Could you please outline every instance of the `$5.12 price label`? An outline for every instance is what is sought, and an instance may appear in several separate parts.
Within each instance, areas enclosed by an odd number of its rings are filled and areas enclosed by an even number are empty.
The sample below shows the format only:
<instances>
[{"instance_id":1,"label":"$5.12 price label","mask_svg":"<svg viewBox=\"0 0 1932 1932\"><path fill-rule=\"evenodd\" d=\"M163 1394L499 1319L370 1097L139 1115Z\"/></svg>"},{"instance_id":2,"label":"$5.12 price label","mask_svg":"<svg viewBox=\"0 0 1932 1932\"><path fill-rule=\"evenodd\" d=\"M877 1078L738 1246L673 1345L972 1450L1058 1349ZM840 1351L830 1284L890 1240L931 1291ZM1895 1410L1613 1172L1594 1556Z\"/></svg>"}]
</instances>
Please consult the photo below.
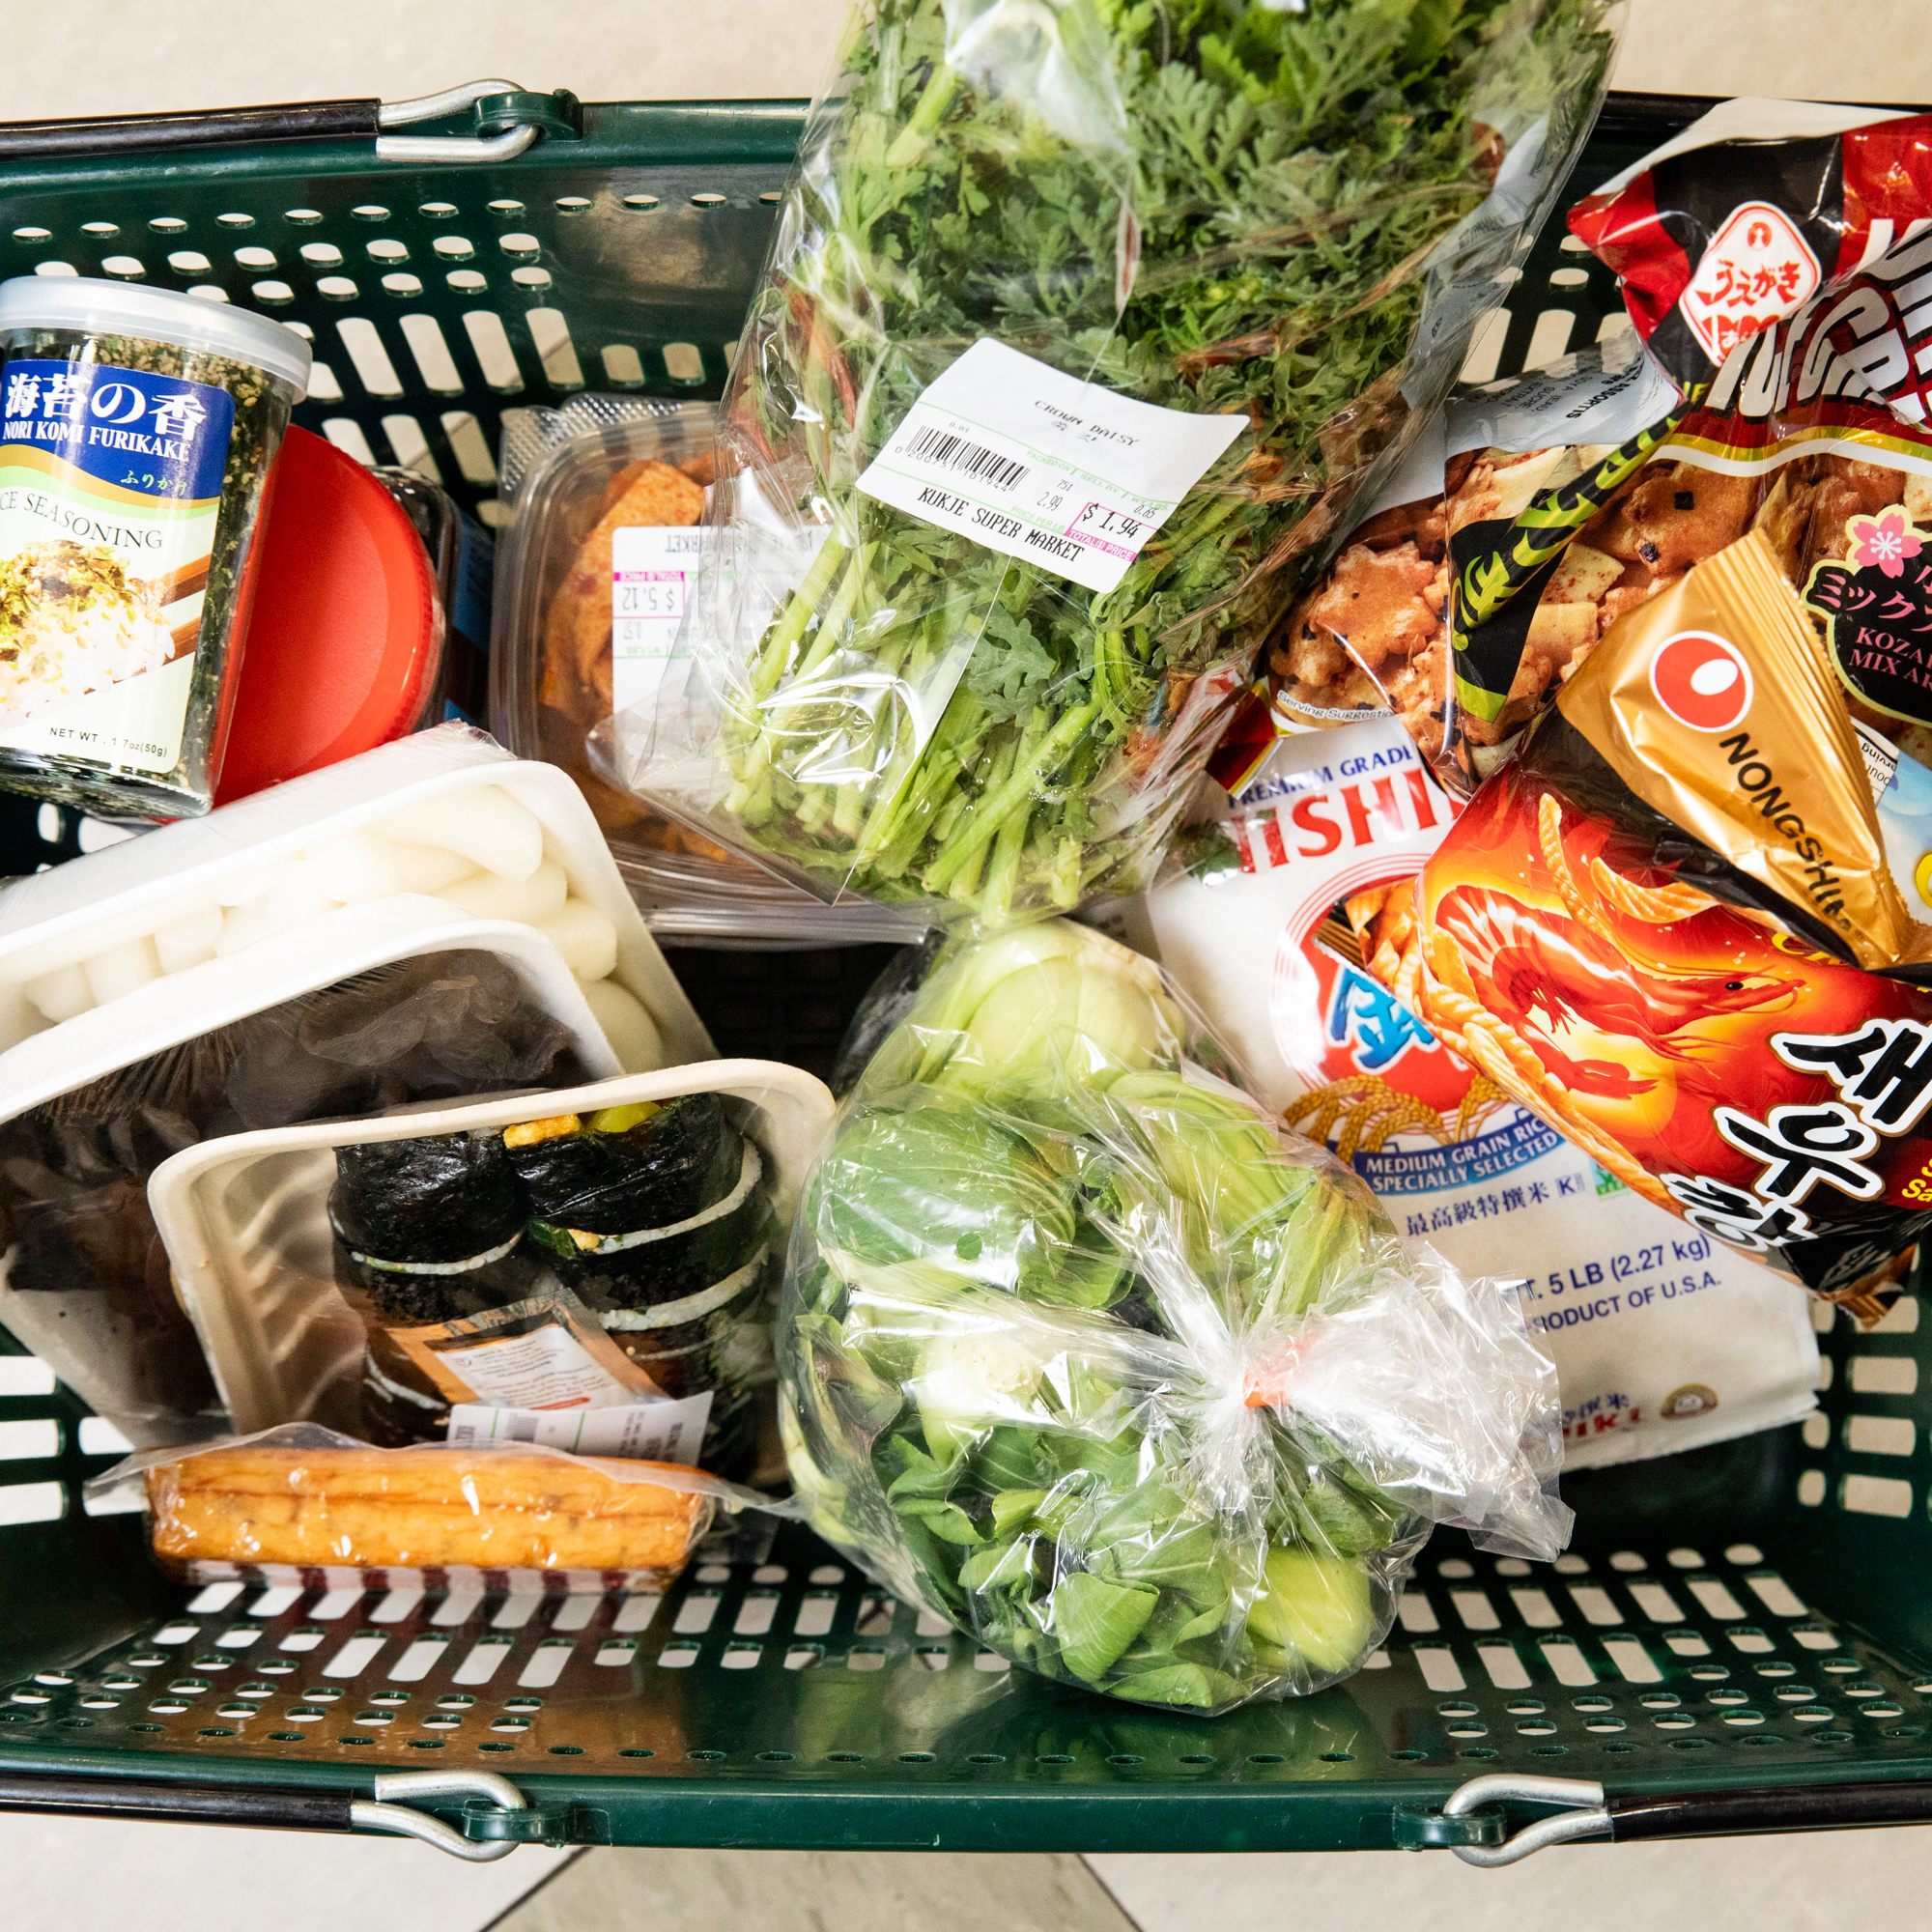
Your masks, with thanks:
<instances>
[{"instance_id":1,"label":"$5.12 price label","mask_svg":"<svg viewBox=\"0 0 1932 1932\"><path fill-rule=\"evenodd\" d=\"M1027 559L1094 591L1110 591L1201 475L1249 425L1245 414L1193 414L1142 403L1069 377L1003 345L982 339L927 386L857 484L862 494L1010 556Z\"/></svg>"},{"instance_id":2,"label":"$5.12 price label","mask_svg":"<svg viewBox=\"0 0 1932 1932\"><path fill-rule=\"evenodd\" d=\"M614 708L619 712L655 696L676 653L689 588L696 577L712 532L702 527L632 527L619 528L612 534L612 676Z\"/></svg>"}]
</instances>

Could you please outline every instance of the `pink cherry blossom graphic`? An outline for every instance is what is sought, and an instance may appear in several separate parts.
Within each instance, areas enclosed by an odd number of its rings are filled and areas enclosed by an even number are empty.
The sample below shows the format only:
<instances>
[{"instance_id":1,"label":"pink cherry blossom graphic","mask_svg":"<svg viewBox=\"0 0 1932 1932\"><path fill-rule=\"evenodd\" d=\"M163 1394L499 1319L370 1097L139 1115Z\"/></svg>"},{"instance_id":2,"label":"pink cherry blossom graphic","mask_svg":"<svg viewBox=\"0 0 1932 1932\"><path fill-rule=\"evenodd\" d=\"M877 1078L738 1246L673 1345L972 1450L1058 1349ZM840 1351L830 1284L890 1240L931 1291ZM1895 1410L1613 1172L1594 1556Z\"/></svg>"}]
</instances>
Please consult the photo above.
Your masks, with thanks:
<instances>
[{"instance_id":1,"label":"pink cherry blossom graphic","mask_svg":"<svg viewBox=\"0 0 1932 1932\"><path fill-rule=\"evenodd\" d=\"M1901 512L1889 511L1880 518L1857 517L1850 522L1849 532L1854 541L1853 561L1859 568L1876 565L1889 580L1901 577L1905 560L1919 555L1922 545Z\"/></svg>"}]
</instances>

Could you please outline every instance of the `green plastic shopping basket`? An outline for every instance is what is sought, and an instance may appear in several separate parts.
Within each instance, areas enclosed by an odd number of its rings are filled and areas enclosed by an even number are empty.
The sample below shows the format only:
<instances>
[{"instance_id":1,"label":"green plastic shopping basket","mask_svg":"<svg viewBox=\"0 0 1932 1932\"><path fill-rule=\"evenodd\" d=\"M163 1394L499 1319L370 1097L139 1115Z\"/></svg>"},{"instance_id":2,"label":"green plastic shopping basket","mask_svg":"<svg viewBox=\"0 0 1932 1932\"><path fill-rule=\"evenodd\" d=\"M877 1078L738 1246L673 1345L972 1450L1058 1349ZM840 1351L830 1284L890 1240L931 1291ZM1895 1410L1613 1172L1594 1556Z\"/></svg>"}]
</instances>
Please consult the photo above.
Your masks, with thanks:
<instances>
[{"instance_id":1,"label":"green plastic shopping basket","mask_svg":"<svg viewBox=\"0 0 1932 1932\"><path fill-rule=\"evenodd\" d=\"M1026 1676L879 1591L794 1529L747 1561L701 1564L664 1602L171 1588L147 1563L138 1519L87 1514L79 1485L112 1459L112 1437L29 1355L0 1357L0 1804L337 1829L411 1829L478 1857L517 1842L1183 1851L1451 1845L1485 1862L1564 1836L1667 1836L1932 1817L1930 1525L1918 1294L1907 1293L1877 1333L1826 1332L1822 1412L1802 1425L1689 1456L1571 1480L1578 1534L1553 1570L1485 1556L1448 1534L1431 1543L1387 1647L1355 1679L1320 1695L1206 1721L1135 1710ZM716 394L801 123L797 102L587 106L495 82L428 102L429 119L367 102L141 123L0 129L0 271L136 275L263 308L312 335L318 381L300 418L350 450L427 470L488 518L500 412L583 387ZM724 1048L823 1064L881 952L709 956L689 982ZM1595 336L1619 311L1606 273L1550 235L1470 353L1474 380L1532 365ZM1705 102L1615 98L1578 172L1587 186L1675 130Z\"/></svg>"}]
</instances>

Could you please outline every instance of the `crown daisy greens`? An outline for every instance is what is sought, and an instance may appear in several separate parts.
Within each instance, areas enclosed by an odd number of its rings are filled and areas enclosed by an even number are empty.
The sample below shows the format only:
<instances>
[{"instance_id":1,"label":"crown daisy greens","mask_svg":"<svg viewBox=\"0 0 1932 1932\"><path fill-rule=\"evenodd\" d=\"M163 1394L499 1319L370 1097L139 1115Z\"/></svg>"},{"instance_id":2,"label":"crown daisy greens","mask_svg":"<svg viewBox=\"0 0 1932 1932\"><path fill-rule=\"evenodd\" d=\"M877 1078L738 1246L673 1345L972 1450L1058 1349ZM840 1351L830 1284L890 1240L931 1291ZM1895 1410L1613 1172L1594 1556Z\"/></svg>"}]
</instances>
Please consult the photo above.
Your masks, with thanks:
<instances>
[{"instance_id":1,"label":"crown daisy greens","mask_svg":"<svg viewBox=\"0 0 1932 1932\"><path fill-rule=\"evenodd\" d=\"M1446 389L1465 339L1588 129L1611 51L1610 0L1315 0L1304 10L1212 0L880 0L855 14L841 56L845 79L810 122L725 400L724 444L741 472L719 496L731 533L699 583L691 637L711 699L688 742L641 715L618 721L616 762L643 790L828 895L844 885L884 899L954 899L993 923L1141 881L1263 636L1350 504L1399 457L1404 429ZM980 339L993 339L1069 375L1170 411L1243 416L1247 429L1201 477L1113 589L1099 594L857 494L856 482L924 388ZM779 528L823 535L810 571L773 613L765 534Z\"/></svg>"}]
</instances>

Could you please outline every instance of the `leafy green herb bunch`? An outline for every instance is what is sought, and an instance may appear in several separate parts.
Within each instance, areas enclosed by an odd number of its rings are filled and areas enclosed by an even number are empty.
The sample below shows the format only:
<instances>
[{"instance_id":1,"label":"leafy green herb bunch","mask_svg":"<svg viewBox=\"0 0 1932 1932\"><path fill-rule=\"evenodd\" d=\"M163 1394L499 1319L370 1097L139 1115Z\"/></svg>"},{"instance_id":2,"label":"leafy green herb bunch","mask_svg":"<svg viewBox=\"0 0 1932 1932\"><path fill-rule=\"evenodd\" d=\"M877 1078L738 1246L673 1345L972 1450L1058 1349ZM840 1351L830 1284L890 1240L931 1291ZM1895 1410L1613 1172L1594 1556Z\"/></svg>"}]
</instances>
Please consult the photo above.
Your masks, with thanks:
<instances>
[{"instance_id":1,"label":"leafy green herb bunch","mask_svg":"<svg viewBox=\"0 0 1932 1932\"><path fill-rule=\"evenodd\" d=\"M1445 390L1471 325L1546 207L1594 112L1611 46L1610 0L1314 0L1294 11L1245 0L873 0L855 14L841 56L845 78L811 119L725 399L729 537L705 574L694 636L713 696L699 747L634 729L630 770L641 787L827 895L845 886L885 900L954 901L990 924L1143 882L1266 631L1360 496L1393 466L1411 427ZM857 494L856 483L928 383L986 337L1082 380L1168 410L1241 415L1246 430L1187 494L1114 590L1097 593ZM764 532L822 535L814 562L773 611Z\"/></svg>"}]
</instances>

